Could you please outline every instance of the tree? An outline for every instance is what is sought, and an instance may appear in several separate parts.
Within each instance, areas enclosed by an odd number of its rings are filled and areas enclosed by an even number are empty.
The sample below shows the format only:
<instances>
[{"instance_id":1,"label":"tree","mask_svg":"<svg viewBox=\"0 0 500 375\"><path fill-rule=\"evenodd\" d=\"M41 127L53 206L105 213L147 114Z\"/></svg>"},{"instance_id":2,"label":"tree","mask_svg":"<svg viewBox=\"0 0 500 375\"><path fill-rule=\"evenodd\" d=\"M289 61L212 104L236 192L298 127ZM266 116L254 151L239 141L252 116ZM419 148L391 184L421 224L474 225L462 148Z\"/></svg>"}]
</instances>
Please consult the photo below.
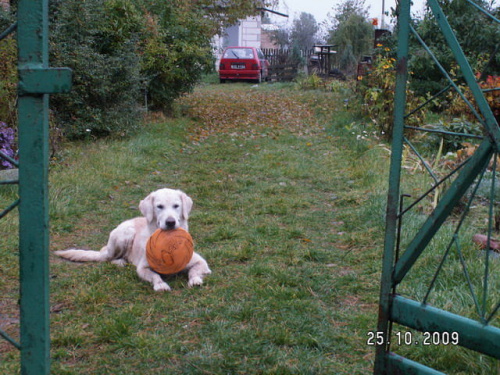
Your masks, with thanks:
<instances>
[{"instance_id":1,"label":"tree","mask_svg":"<svg viewBox=\"0 0 500 375\"><path fill-rule=\"evenodd\" d=\"M308 13L302 12L298 19L294 19L291 31L290 36L291 45L303 50L312 48L317 41L316 34L319 30L319 28L314 16Z\"/></svg>"},{"instance_id":2,"label":"tree","mask_svg":"<svg viewBox=\"0 0 500 375\"><path fill-rule=\"evenodd\" d=\"M193 17L198 18L202 18L206 21L207 31L212 37L226 27L233 25L238 21L248 16L257 14L263 8L269 8L277 5L280 0L173 0L177 7L181 7ZM156 2L153 0L146 0L152 2Z\"/></svg>"},{"instance_id":3,"label":"tree","mask_svg":"<svg viewBox=\"0 0 500 375\"><path fill-rule=\"evenodd\" d=\"M366 19L368 18L368 10L365 5L365 0L345 0L344 2L339 4L334 8L336 14L331 18L332 24L332 30L337 29L342 23L346 22L349 17L353 14L359 15Z\"/></svg>"},{"instance_id":4,"label":"tree","mask_svg":"<svg viewBox=\"0 0 500 375\"><path fill-rule=\"evenodd\" d=\"M368 20L368 12L365 7L364 0L347 0L335 7L335 15L331 20L331 28L329 32L328 42L336 46L339 53L341 64L341 69L350 73L354 71L357 63L363 55L370 54L372 49L374 34L373 27Z\"/></svg>"},{"instance_id":5,"label":"tree","mask_svg":"<svg viewBox=\"0 0 500 375\"><path fill-rule=\"evenodd\" d=\"M280 27L279 29L272 32L270 36L271 40L282 49L289 47L290 43L290 34L289 30L283 27Z\"/></svg>"}]
</instances>

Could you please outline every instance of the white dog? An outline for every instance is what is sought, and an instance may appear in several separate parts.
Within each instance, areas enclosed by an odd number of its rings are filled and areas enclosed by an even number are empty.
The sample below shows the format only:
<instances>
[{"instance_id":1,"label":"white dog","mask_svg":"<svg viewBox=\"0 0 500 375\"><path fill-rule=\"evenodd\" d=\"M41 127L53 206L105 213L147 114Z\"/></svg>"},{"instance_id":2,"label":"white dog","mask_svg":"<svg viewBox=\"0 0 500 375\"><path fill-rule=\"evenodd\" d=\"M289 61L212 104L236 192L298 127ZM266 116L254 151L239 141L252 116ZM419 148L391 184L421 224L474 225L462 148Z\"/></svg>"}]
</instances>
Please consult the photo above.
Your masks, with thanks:
<instances>
[{"instance_id":1,"label":"white dog","mask_svg":"<svg viewBox=\"0 0 500 375\"><path fill-rule=\"evenodd\" d=\"M57 255L73 261L110 261L115 264L122 266L129 262L136 266L138 276L145 281L152 283L155 291L169 291L170 287L159 275L150 268L146 258L146 243L155 230L159 228L163 230L181 228L188 230L188 219L193 203L192 199L182 191L164 188L153 192L140 202L139 208L144 217L135 218L122 223L111 232L107 244L99 251L73 249L56 251ZM186 267L188 271L188 287L202 284L204 276L211 273L207 263L200 255L195 252L191 260Z\"/></svg>"}]
</instances>

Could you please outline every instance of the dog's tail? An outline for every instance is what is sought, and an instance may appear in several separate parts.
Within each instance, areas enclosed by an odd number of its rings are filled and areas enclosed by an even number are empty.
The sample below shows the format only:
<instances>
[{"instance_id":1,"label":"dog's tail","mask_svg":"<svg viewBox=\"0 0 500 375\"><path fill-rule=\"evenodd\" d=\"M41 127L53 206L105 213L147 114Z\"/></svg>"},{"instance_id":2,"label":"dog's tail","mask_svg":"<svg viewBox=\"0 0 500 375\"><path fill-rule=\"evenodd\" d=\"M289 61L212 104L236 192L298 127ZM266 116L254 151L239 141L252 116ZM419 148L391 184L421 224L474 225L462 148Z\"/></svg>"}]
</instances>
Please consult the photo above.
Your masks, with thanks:
<instances>
[{"instance_id":1,"label":"dog's tail","mask_svg":"<svg viewBox=\"0 0 500 375\"><path fill-rule=\"evenodd\" d=\"M104 262L110 260L109 254L108 253L107 246L105 246L99 251L90 250L72 249L55 251L54 253L59 256L66 259L77 262Z\"/></svg>"}]
</instances>

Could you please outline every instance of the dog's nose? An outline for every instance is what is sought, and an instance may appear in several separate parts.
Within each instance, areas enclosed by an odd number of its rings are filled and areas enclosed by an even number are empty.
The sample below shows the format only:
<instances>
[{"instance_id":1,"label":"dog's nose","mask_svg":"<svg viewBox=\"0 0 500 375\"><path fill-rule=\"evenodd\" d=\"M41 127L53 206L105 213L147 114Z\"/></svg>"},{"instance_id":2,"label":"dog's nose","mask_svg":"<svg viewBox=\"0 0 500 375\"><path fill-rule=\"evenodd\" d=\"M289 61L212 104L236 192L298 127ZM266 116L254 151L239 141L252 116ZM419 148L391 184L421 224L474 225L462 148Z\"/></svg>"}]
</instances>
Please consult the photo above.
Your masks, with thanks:
<instances>
[{"instance_id":1,"label":"dog's nose","mask_svg":"<svg viewBox=\"0 0 500 375\"><path fill-rule=\"evenodd\" d=\"M175 218L171 217L168 217L165 223L167 228L170 229L174 229L176 224L176 222Z\"/></svg>"}]
</instances>

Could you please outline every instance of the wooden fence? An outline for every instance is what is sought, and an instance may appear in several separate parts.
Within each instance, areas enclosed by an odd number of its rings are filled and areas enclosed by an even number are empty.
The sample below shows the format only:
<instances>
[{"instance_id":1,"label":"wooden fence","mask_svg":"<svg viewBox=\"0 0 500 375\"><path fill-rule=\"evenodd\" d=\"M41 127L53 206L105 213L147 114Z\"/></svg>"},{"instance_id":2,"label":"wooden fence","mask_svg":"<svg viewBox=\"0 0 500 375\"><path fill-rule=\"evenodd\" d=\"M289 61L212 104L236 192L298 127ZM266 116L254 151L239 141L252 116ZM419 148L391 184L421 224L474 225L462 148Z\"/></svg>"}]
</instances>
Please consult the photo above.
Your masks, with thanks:
<instances>
[{"instance_id":1,"label":"wooden fence","mask_svg":"<svg viewBox=\"0 0 500 375\"><path fill-rule=\"evenodd\" d=\"M274 64L269 67L269 73L268 80L273 81L281 82L292 81L297 76L298 72L298 64L289 64L285 63L283 64Z\"/></svg>"},{"instance_id":2,"label":"wooden fence","mask_svg":"<svg viewBox=\"0 0 500 375\"><path fill-rule=\"evenodd\" d=\"M271 65L279 64L283 64L293 59L295 59L299 56L292 56L292 50L288 49L262 49L262 51ZM300 58L306 61L310 59L310 58L314 53L314 49L309 49L305 50L298 50Z\"/></svg>"},{"instance_id":3,"label":"wooden fence","mask_svg":"<svg viewBox=\"0 0 500 375\"><path fill-rule=\"evenodd\" d=\"M303 50L299 50L298 53L289 49L261 49L270 64L269 75L269 79L272 81L291 81L296 77L301 67L305 67L305 71L309 73L314 73L323 76L329 75L330 71L338 69L336 59L329 56L315 54L314 49Z\"/></svg>"}]
</instances>

